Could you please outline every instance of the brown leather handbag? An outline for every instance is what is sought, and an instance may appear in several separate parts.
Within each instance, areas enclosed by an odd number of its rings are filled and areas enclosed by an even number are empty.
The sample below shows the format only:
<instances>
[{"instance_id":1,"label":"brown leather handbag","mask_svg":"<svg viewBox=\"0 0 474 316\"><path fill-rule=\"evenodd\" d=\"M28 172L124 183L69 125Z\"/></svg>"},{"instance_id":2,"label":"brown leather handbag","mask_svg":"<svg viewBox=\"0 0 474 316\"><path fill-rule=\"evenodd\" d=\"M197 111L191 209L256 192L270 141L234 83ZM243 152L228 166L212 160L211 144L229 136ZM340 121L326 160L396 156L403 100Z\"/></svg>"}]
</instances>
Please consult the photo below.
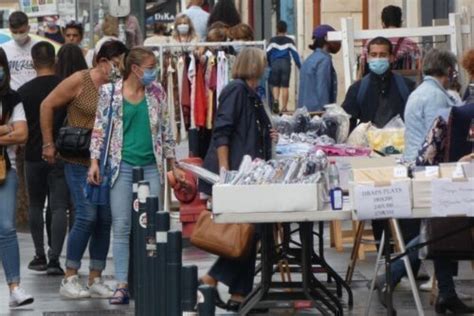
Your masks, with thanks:
<instances>
[{"instance_id":1,"label":"brown leather handbag","mask_svg":"<svg viewBox=\"0 0 474 316\"><path fill-rule=\"evenodd\" d=\"M249 254L254 238L255 228L253 224L219 224L214 222L210 211L205 210L201 212L190 239L192 245L207 252L223 257L236 260L245 258Z\"/></svg>"}]
</instances>

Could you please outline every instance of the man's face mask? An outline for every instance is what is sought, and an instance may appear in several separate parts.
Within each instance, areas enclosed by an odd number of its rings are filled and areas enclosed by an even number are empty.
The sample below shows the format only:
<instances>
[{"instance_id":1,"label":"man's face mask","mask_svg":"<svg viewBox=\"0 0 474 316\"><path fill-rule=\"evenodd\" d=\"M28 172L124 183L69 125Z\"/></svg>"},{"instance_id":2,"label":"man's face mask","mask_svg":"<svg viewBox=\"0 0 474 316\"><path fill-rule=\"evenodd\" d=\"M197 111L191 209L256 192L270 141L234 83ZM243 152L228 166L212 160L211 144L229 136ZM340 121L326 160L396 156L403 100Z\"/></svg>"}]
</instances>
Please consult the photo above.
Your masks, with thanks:
<instances>
[{"instance_id":1,"label":"man's face mask","mask_svg":"<svg viewBox=\"0 0 474 316\"><path fill-rule=\"evenodd\" d=\"M383 74L389 69L390 65L389 59L387 58L371 58L368 60L369 68L374 74L381 75Z\"/></svg>"},{"instance_id":2,"label":"man's face mask","mask_svg":"<svg viewBox=\"0 0 474 316\"><path fill-rule=\"evenodd\" d=\"M19 45L22 46L26 44L28 40L29 36L28 32L23 32L25 33L12 33L12 37L15 42Z\"/></svg>"}]
</instances>

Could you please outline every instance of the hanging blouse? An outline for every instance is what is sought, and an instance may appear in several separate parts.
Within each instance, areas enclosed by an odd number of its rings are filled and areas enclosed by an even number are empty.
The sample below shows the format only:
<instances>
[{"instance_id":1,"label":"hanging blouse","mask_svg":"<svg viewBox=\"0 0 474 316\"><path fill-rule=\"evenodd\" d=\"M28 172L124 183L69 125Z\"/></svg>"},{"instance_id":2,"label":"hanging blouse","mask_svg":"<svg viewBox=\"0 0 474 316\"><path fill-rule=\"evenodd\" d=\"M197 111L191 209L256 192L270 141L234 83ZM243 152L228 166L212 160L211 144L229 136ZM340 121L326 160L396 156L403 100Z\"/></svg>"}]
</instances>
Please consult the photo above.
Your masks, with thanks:
<instances>
[{"instance_id":1,"label":"hanging blouse","mask_svg":"<svg viewBox=\"0 0 474 316\"><path fill-rule=\"evenodd\" d=\"M202 63L203 62L197 62L196 64L197 70L196 74L195 105L195 123L198 128L202 128L206 127L207 109L208 106L207 103L205 79L206 62Z\"/></svg>"},{"instance_id":2,"label":"hanging blouse","mask_svg":"<svg viewBox=\"0 0 474 316\"><path fill-rule=\"evenodd\" d=\"M187 138L186 124L185 124L183 107L182 103L183 83L183 74L185 67L185 60L183 56L178 57L177 66L177 72L178 88L179 104L180 126L180 137L181 141L185 141Z\"/></svg>"},{"instance_id":3,"label":"hanging blouse","mask_svg":"<svg viewBox=\"0 0 474 316\"><path fill-rule=\"evenodd\" d=\"M229 80L228 61L227 56L226 58L225 52L219 50L217 60L218 64L217 73L217 79L216 98L219 100L219 97L222 91L227 84ZM219 106L219 101L218 101L217 102L217 109Z\"/></svg>"},{"instance_id":4,"label":"hanging blouse","mask_svg":"<svg viewBox=\"0 0 474 316\"><path fill-rule=\"evenodd\" d=\"M193 54L190 54L189 57L190 57L190 61L188 69L188 77L190 84L190 129L192 129L196 128L195 115L195 111L196 89L196 62L195 58Z\"/></svg>"}]
</instances>

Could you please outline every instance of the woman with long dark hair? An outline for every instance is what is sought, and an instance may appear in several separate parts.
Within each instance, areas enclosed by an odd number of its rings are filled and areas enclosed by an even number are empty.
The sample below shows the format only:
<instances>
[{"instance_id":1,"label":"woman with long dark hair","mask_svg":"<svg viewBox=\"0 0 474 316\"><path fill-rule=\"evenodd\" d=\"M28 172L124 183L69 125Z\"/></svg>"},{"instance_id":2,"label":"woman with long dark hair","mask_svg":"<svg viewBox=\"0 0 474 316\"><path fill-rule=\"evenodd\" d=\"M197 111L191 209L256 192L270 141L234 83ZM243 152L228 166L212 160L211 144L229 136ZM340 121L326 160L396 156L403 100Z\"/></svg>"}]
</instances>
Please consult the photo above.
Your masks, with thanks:
<instances>
[{"instance_id":1,"label":"woman with long dark hair","mask_svg":"<svg viewBox=\"0 0 474 316\"><path fill-rule=\"evenodd\" d=\"M28 137L28 129L24 110L20 95L11 89L10 84L10 74L8 61L4 50L0 47L0 159L1 169L6 169L6 174L1 176L0 181L0 258L3 264L5 275L10 291L9 307L15 307L30 304L34 301L33 297L24 291L20 286L20 263L19 248L15 225L16 197L18 186L18 181L15 162L17 145L25 144Z\"/></svg>"},{"instance_id":2,"label":"woman with long dark hair","mask_svg":"<svg viewBox=\"0 0 474 316\"><path fill-rule=\"evenodd\" d=\"M88 68L86 61L84 57L82 49L78 46L74 44L65 44L59 49L57 56L56 70L56 74L62 81L74 73L78 71L84 70Z\"/></svg>"},{"instance_id":3,"label":"woman with long dark hair","mask_svg":"<svg viewBox=\"0 0 474 316\"><path fill-rule=\"evenodd\" d=\"M242 22L241 17L234 3L234 1L230 0L222 0L215 4L210 14L208 21L208 30L212 24L219 21L224 23L232 27Z\"/></svg>"}]
</instances>

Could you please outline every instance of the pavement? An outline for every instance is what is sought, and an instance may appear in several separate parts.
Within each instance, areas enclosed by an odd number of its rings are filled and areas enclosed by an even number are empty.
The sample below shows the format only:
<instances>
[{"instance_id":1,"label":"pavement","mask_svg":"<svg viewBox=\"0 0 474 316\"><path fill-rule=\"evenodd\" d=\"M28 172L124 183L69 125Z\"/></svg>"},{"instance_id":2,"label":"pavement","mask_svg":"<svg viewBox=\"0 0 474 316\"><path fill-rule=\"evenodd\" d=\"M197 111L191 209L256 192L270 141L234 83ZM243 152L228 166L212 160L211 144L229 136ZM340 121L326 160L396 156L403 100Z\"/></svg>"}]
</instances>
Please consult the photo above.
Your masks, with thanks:
<instances>
[{"instance_id":1,"label":"pavement","mask_svg":"<svg viewBox=\"0 0 474 316\"><path fill-rule=\"evenodd\" d=\"M79 316L88 315L92 316L123 315L134 315L133 301L129 306L115 306L109 305L107 300L94 299L76 300L67 300L60 297L58 292L61 277L50 277L45 274L28 270L27 265L35 253L30 234L26 232L18 232L20 246L22 286L35 297L35 302L31 305L22 308L8 309L8 290L6 286L0 287L0 315L19 316L28 315L61 316ZM354 307L349 311L346 304L345 315L363 315L367 304L368 290L366 286L368 280L372 277L375 259L375 253L369 253L366 259L358 263L354 275L352 286L354 297ZM408 282L402 281L395 291L394 299L398 315L410 316L417 314ZM186 247L183 252L183 265L195 264L199 267L199 275L204 274L213 263L215 257L192 247ZM474 273L470 262L461 262L458 276L456 280L457 290L474 297ZM350 254L350 247L348 246L340 253L329 247L329 240L325 240L326 247L325 252L326 259L337 272L344 276ZM315 310L296 311L292 310L271 310L267 315L318 315ZM114 287L112 254L111 252L107 261L107 267L104 273L105 280L110 286ZM425 315L435 315L433 307L429 305L429 293L421 292L421 298L425 311ZM374 296L369 315L383 315L385 310ZM89 257L85 256L80 274L85 282ZM220 284L219 291L224 300L228 299L227 289ZM427 261L424 265L424 270L431 274L432 270L432 264ZM0 268L0 283L4 283L4 271ZM218 311L217 315L233 315L224 311ZM474 306L474 301L471 297L466 303ZM64 264L65 249L60 261ZM347 302L346 295L342 298Z\"/></svg>"}]
</instances>

